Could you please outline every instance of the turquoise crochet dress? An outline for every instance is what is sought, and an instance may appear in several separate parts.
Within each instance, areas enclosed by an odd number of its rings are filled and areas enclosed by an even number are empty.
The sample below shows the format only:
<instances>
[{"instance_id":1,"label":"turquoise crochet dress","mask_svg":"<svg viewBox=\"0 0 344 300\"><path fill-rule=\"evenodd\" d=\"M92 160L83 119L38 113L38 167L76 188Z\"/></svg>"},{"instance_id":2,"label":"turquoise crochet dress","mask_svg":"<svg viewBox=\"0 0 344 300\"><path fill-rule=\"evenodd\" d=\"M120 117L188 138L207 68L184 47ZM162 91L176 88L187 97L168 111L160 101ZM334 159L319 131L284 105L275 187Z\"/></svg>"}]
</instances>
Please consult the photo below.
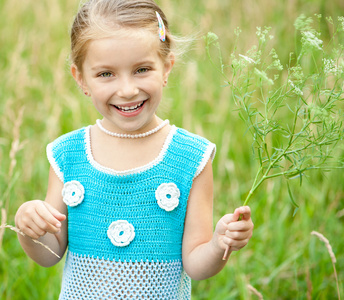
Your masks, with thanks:
<instances>
[{"instance_id":1,"label":"turquoise crochet dress","mask_svg":"<svg viewBox=\"0 0 344 300\"><path fill-rule=\"evenodd\" d=\"M55 172L64 184L63 193L63 200L68 206L68 248L63 277L60 299L167 299L191 299L191 281L182 266L182 242L187 201L193 181L202 171L206 164L215 154L215 145L203 138L173 126L158 157L145 166L125 171L117 171L103 166L96 162L92 155L90 143L90 126L65 134L47 146L48 159Z\"/></svg>"}]
</instances>

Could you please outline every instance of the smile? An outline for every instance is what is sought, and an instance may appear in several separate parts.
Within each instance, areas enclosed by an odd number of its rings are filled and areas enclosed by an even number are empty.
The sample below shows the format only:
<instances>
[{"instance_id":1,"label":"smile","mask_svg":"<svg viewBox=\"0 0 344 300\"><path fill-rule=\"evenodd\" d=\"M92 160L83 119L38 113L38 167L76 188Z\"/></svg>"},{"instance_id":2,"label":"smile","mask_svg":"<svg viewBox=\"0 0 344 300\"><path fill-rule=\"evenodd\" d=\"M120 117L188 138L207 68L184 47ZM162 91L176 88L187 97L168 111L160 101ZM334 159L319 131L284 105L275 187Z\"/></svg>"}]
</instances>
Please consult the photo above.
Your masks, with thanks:
<instances>
[{"instance_id":1,"label":"smile","mask_svg":"<svg viewBox=\"0 0 344 300\"><path fill-rule=\"evenodd\" d=\"M137 104L133 106L124 106L112 105L114 106L119 110L125 112L133 112L137 110L142 107L145 102L146 101L142 101L142 102Z\"/></svg>"}]
</instances>

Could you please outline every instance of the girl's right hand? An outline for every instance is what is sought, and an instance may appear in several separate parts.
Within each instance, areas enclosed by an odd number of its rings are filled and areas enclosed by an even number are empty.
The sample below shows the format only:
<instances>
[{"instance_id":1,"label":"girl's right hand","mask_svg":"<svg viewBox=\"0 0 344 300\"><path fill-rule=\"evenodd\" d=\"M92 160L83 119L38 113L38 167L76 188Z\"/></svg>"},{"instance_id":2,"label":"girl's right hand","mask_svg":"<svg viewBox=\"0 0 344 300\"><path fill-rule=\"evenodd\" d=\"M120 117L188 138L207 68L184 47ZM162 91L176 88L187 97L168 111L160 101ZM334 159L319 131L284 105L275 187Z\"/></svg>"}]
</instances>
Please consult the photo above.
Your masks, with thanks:
<instances>
[{"instance_id":1,"label":"girl's right hand","mask_svg":"<svg viewBox=\"0 0 344 300\"><path fill-rule=\"evenodd\" d=\"M48 203L40 200L34 200L23 203L19 208L17 212L15 217L15 221L16 227L22 231L26 235L34 239L38 239L39 237L43 236L48 232L54 234L59 234L62 224L60 223L66 219L66 215L61 213Z\"/></svg>"}]
</instances>

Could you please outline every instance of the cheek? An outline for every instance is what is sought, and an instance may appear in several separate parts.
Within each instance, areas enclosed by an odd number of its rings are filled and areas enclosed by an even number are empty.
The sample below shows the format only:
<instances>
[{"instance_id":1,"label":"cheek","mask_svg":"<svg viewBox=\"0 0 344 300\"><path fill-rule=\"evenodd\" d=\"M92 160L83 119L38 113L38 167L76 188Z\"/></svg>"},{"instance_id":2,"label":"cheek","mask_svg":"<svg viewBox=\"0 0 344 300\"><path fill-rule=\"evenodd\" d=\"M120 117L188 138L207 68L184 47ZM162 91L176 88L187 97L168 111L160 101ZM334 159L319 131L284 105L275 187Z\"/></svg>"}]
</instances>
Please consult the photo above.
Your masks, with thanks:
<instances>
[{"instance_id":1,"label":"cheek","mask_svg":"<svg viewBox=\"0 0 344 300\"><path fill-rule=\"evenodd\" d=\"M103 92L105 91L99 91L92 90L91 95L91 100L95 108L100 112L100 110L104 110L104 108L108 102L108 101L110 97Z\"/></svg>"},{"instance_id":2,"label":"cheek","mask_svg":"<svg viewBox=\"0 0 344 300\"><path fill-rule=\"evenodd\" d=\"M114 91L114 86L109 84L110 85L104 85L100 86L96 85L90 86L90 91L91 89L92 96L95 100L102 101L106 100Z\"/></svg>"},{"instance_id":3,"label":"cheek","mask_svg":"<svg viewBox=\"0 0 344 300\"><path fill-rule=\"evenodd\" d=\"M97 98L93 95L92 94L91 99L93 104L96 109L100 112L101 106L101 102L97 100Z\"/></svg>"},{"instance_id":4,"label":"cheek","mask_svg":"<svg viewBox=\"0 0 344 300\"><path fill-rule=\"evenodd\" d=\"M160 98L162 97L164 85L162 81L158 81L153 84L155 85L151 85L150 93L155 96L155 97Z\"/></svg>"},{"instance_id":5,"label":"cheek","mask_svg":"<svg viewBox=\"0 0 344 300\"><path fill-rule=\"evenodd\" d=\"M155 76L154 80L152 80L150 84L151 84L152 87L154 87L154 89L158 90L162 88L163 86L164 88L165 81L166 79L164 75L162 74L158 74L160 75Z\"/></svg>"}]
</instances>

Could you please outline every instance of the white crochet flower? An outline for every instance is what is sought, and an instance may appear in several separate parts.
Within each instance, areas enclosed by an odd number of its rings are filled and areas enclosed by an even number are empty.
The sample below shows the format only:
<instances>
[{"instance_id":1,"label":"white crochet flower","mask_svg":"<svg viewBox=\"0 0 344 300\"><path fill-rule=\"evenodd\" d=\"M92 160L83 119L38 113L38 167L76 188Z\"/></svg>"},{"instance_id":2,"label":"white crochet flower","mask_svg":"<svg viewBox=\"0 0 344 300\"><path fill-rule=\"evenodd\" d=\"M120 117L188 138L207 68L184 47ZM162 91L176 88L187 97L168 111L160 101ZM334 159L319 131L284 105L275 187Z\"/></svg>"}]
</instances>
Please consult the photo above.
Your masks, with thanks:
<instances>
[{"instance_id":1,"label":"white crochet flower","mask_svg":"<svg viewBox=\"0 0 344 300\"><path fill-rule=\"evenodd\" d=\"M179 203L180 191L176 185L176 184L172 183L163 183L159 186L155 192L155 196L157 200L159 207L167 211L171 211L177 207Z\"/></svg>"},{"instance_id":2,"label":"white crochet flower","mask_svg":"<svg viewBox=\"0 0 344 300\"><path fill-rule=\"evenodd\" d=\"M85 191L83 185L79 182L75 180L71 180L73 181L66 182L64 185L62 192L63 200L65 204L71 207L73 207L79 205L83 200Z\"/></svg>"},{"instance_id":3,"label":"white crochet flower","mask_svg":"<svg viewBox=\"0 0 344 300\"><path fill-rule=\"evenodd\" d=\"M122 247L129 245L132 240L134 239L135 235L135 231L133 225L128 222L129 221L123 220L119 220L111 223L108 229L107 234L113 245L117 246Z\"/></svg>"}]
</instances>

